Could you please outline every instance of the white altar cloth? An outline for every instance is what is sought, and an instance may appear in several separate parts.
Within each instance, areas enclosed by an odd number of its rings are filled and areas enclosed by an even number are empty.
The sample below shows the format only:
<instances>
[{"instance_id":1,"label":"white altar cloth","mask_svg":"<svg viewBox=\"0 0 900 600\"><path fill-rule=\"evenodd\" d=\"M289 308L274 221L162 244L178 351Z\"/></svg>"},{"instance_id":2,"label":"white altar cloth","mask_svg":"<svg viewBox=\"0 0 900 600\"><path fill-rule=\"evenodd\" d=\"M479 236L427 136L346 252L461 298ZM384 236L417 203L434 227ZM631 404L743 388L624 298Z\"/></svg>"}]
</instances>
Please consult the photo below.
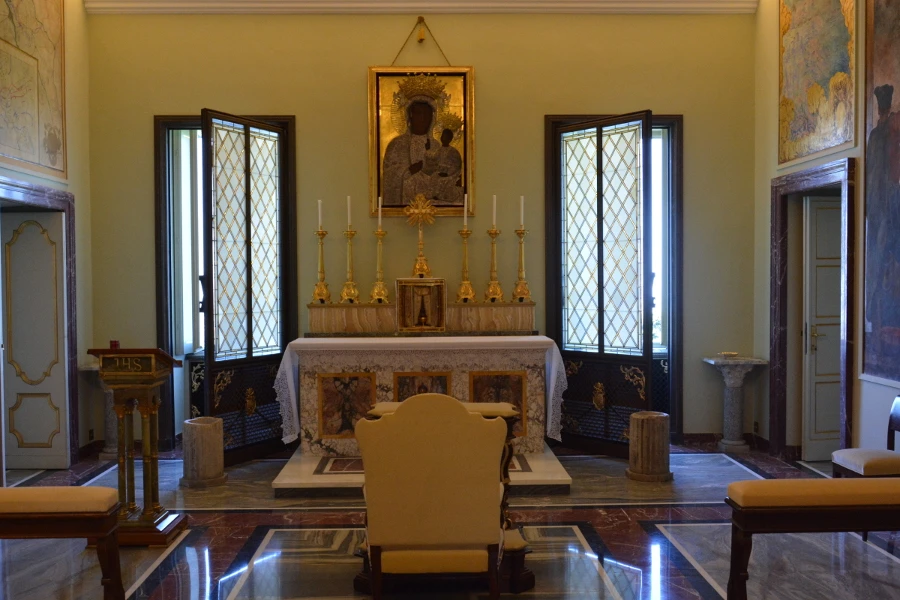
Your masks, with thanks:
<instances>
[{"instance_id":1,"label":"white altar cloth","mask_svg":"<svg viewBox=\"0 0 900 600\"><path fill-rule=\"evenodd\" d=\"M488 363L504 357L507 363L515 363L517 351L544 351L544 370L543 377L545 404L543 411L545 434L552 439L560 440L562 395L568 385L561 355L554 341L543 336L460 336L456 337L348 338L300 338L290 343L284 355L274 384L281 412L284 444L297 440L301 432L299 375L304 355L309 360L317 360L324 356L334 355L336 360L343 356L371 354L373 362L388 356L397 356L404 360L427 361L427 357L441 357L445 361L450 356L470 357L469 364L460 366L460 370L497 369L495 365L472 363L479 355ZM414 361L395 370L427 370ZM387 391L379 384L378 401L391 401ZM454 394L450 394L463 400L469 395L461 393ZM465 355L458 351L469 351Z\"/></svg>"}]
</instances>

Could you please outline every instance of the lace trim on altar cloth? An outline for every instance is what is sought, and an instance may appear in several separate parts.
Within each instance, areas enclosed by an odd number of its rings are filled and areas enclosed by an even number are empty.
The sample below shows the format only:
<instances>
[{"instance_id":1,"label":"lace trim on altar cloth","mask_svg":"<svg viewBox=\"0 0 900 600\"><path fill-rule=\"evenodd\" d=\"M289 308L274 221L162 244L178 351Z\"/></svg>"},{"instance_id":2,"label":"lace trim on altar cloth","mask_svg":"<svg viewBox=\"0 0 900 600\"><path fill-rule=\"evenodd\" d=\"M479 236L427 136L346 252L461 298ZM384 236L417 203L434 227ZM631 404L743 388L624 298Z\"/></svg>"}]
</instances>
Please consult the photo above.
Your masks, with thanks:
<instances>
[{"instance_id":1,"label":"lace trim on altar cloth","mask_svg":"<svg viewBox=\"0 0 900 600\"><path fill-rule=\"evenodd\" d=\"M290 378L296 373L296 364L288 357L294 353L288 350L281 364L273 386L276 392L276 397L280 407L280 413L282 420L283 443L288 444L298 439L299 431L299 420L296 413L294 396L291 392Z\"/></svg>"}]
</instances>

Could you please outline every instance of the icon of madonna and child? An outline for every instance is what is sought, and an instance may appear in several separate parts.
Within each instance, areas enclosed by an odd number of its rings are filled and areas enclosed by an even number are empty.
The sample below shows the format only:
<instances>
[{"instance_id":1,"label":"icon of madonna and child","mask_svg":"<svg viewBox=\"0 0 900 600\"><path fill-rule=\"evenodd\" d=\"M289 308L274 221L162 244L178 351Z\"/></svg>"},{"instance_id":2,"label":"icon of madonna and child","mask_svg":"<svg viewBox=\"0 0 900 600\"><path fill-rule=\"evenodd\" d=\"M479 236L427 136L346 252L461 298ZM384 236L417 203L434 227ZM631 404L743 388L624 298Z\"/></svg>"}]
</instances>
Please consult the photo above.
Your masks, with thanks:
<instances>
[{"instance_id":1,"label":"icon of madonna and child","mask_svg":"<svg viewBox=\"0 0 900 600\"><path fill-rule=\"evenodd\" d=\"M397 85L390 107L390 123L380 124L382 139L391 138L383 148L381 193L384 207L408 205L418 194L422 194L436 206L462 206L466 192L465 119L455 111L462 108L463 98L453 98L446 90L447 84L434 75L420 74L406 76Z\"/></svg>"}]
</instances>

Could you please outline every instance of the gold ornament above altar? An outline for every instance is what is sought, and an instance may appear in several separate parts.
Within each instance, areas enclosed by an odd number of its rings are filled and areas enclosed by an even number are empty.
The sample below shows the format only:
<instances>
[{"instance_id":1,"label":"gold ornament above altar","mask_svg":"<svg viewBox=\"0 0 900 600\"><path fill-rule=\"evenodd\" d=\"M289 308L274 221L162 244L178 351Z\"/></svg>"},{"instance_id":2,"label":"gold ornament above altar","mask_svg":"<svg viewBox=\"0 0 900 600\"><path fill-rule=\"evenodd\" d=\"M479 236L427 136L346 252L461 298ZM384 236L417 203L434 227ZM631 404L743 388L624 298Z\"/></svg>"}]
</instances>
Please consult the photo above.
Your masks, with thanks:
<instances>
[{"instance_id":1,"label":"gold ornament above altar","mask_svg":"<svg viewBox=\"0 0 900 600\"><path fill-rule=\"evenodd\" d=\"M431 201L422 194L417 194L412 202L404 208L404 213L407 217L408 225L418 225L418 253L413 271L413 276L422 278L431 276L431 271L424 253L424 240L423 225L432 225L435 221L436 210Z\"/></svg>"}]
</instances>

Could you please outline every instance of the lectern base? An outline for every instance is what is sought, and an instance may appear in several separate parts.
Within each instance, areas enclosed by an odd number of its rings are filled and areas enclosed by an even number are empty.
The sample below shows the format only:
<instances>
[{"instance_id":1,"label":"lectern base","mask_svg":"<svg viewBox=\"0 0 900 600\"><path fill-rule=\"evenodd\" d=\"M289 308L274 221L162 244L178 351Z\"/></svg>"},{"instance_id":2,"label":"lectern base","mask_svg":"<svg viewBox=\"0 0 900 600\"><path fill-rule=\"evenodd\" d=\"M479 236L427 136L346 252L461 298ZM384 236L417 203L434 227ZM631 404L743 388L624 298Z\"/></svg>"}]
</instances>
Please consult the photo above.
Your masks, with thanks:
<instances>
[{"instance_id":1,"label":"lectern base","mask_svg":"<svg viewBox=\"0 0 900 600\"><path fill-rule=\"evenodd\" d=\"M118 530L119 546L168 546L188 525L187 515L171 513L165 510L153 521L136 519L134 518L121 522Z\"/></svg>"}]
</instances>

